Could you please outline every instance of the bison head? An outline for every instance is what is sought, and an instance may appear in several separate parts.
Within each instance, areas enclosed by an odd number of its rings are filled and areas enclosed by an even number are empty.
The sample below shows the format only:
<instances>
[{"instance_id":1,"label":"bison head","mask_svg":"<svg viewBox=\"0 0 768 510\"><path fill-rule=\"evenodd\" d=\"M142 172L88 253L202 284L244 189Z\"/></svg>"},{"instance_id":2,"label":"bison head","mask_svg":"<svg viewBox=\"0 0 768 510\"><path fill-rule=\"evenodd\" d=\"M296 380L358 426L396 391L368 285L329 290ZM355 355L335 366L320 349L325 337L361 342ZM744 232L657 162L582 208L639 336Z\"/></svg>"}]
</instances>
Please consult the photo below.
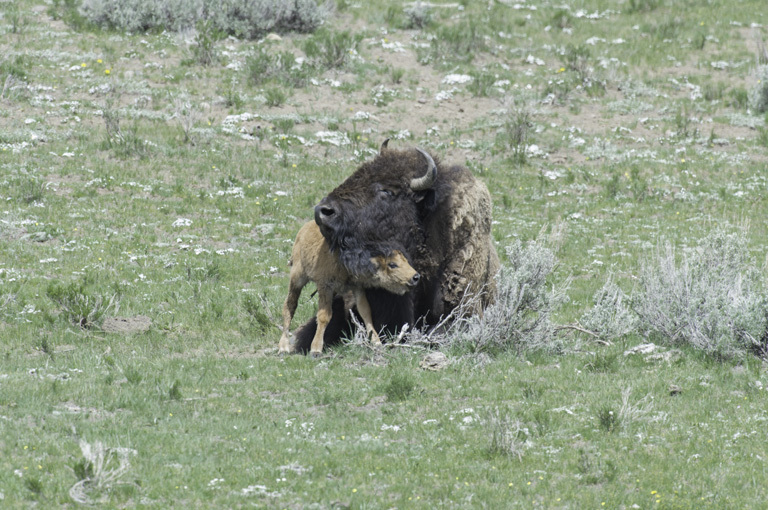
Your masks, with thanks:
<instances>
[{"instance_id":1,"label":"bison head","mask_svg":"<svg viewBox=\"0 0 768 510\"><path fill-rule=\"evenodd\" d=\"M400 250L417 260L416 269L423 272L424 267L418 267L419 251L423 250L425 234L422 219L434 209L438 199L440 182L437 165L431 156L423 150L398 151L387 149L385 142L379 155L373 160L365 163L315 207L315 221L334 252L339 253L342 262L348 270L354 273L372 272L371 257L390 254L393 250Z\"/></svg>"}]
</instances>

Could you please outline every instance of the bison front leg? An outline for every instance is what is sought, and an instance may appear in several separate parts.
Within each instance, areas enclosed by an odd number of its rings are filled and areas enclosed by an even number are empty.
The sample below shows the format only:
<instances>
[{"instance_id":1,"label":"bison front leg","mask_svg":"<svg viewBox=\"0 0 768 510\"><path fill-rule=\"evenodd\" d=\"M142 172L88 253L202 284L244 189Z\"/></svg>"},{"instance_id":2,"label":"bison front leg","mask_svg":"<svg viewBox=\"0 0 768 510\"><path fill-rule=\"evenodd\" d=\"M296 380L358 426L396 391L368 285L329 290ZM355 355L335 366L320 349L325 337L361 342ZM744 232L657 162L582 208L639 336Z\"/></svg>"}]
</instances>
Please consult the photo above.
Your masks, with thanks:
<instances>
[{"instance_id":1,"label":"bison front leg","mask_svg":"<svg viewBox=\"0 0 768 510\"><path fill-rule=\"evenodd\" d=\"M316 316L317 328L312 342L310 348L310 355L313 357L319 357L322 353L324 342L324 334L328 324L332 316L332 310L333 292L327 289L318 288L318 311Z\"/></svg>"},{"instance_id":2,"label":"bison front leg","mask_svg":"<svg viewBox=\"0 0 768 510\"><path fill-rule=\"evenodd\" d=\"M355 299L358 312L362 318L366 329L366 335L370 338L372 343L376 346L380 346L382 344L380 338L373 325L373 321L371 308L366 296L364 289L359 289L355 291Z\"/></svg>"}]
</instances>

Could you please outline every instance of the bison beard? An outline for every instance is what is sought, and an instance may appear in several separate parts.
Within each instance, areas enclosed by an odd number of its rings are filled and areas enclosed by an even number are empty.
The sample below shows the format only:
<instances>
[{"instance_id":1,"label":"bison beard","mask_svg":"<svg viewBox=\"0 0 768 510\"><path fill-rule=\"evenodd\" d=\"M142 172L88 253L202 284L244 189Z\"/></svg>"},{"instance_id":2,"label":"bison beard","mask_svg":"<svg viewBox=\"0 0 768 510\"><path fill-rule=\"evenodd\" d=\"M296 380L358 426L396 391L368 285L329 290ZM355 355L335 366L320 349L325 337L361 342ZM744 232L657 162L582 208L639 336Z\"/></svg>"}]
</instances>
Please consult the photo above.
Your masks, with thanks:
<instances>
[{"instance_id":1,"label":"bison beard","mask_svg":"<svg viewBox=\"0 0 768 510\"><path fill-rule=\"evenodd\" d=\"M385 144L377 158L364 164L320 202L315 209L315 220L333 250L338 252L342 262L351 273L371 272L370 258L397 249L403 252L422 277L418 286L408 294L399 296L380 289L368 289L366 294L371 306L375 328L394 335L404 324L430 327L458 305L466 292L484 292L483 297L469 313L477 313L492 300L495 292L494 277L499 267L499 260L491 239L491 200L487 188L462 166L443 167L420 149L400 151L387 149ZM334 301L333 317L325 333L325 344L332 345L351 333L352 325L343 312L343 299ZM303 352L308 350L317 326L313 318L296 332L296 348Z\"/></svg>"}]
</instances>

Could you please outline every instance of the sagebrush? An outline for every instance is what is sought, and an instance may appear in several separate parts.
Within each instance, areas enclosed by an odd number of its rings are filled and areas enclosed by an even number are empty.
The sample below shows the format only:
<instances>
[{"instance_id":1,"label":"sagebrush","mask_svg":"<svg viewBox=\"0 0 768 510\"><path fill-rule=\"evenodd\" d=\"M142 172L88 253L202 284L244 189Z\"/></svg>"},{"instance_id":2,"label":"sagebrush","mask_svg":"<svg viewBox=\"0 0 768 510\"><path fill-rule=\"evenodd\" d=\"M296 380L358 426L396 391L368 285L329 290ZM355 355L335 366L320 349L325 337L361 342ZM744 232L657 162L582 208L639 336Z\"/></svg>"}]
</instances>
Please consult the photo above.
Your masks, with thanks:
<instances>
[{"instance_id":1,"label":"sagebrush","mask_svg":"<svg viewBox=\"0 0 768 510\"><path fill-rule=\"evenodd\" d=\"M654 257L643 265L640 276L640 288L633 300L633 307L639 316L643 330L660 341L675 345L689 345L716 357L730 358L740 356L750 351L764 351L768 303L765 293L765 278L749 253L744 232L730 233L718 230L704 238L698 245L678 259L675 249L670 244L658 249Z\"/></svg>"},{"instance_id":2,"label":"sagebrush","mask_svg":"<svg viewBox=\"0 0 768 510\"><path fill-rule=\"evenodd\" d=\"M496 278L497 294L495 302L484 310L483 314L468 316L464 309L471 310L477 296L468 299L460 305L446 321L429 332L413 331L407 336L408 342L442 346L460 346L475 352L492 354L511 351L519 354L538 351L554 352L561 351L563 347L555 336L555 328L551 320L551 312L566 300L566 293L570 280L557 288L547 288L547 280L556 265L556 258L551 250L534 241L525 244L518 240L506 248L508 263L503 265Z\"/></svg>"},{"instance_id":3,"label":"sagebrush","mask_svg":"<svg viewBox=\"0 0 768 510\"><path fill-rule=\"evenodd\" d=\"M586 329L598 335L601 340L610 341L621 338L636 331L638 320L636 315L629 306L629 298L613 280L613 276L609 275L608 281L597 291L593 297L594 306L583 315L580 322Z\"/></svg>"},{"instance_id":4,"label":"sagebrush","mask_svg":"<svg viewBox=\"0 0 768 510\"><path fill-rule=\"evenodd\" d=\"M768 111L768 65L759 65L754 76L756 80L752 88L750 89L748 98L750 107L754 113L763 113Z\"/></svg>"},{"instance_id":5,"label":"sagebrush","mask_svg":"<svg viewBox=\"0 0 768 510\"><path fill-rule=\"evenodd\" d=\"M141 32L154 29L177 31L193 28L199 20L207 20L215 30L241 37L251 39L258 38L269 32L285 32L289 31L310 32L318 28L328 16L330 8L325 5L318 5L314 0L295 0L288 2L277 0L224 0L220 1L206 0L171 0L160 2L149 0L83 0L79 12L93 24L106 28L134 32Z\"/></svg>"}]
</instances>

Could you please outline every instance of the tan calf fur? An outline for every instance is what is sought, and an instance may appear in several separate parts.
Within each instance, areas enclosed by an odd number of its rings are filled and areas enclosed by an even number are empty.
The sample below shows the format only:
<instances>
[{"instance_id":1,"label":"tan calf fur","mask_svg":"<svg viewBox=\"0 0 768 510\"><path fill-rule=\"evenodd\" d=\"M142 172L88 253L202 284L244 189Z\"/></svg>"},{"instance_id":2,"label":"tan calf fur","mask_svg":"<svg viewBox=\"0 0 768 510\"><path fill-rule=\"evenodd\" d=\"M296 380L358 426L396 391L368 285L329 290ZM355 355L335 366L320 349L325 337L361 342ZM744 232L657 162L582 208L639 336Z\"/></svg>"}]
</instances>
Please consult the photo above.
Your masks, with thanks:
<instances>
[{"instance_id":1,"label":"tan calf fur","mask_svg":"<svg viewBox=\"0 0 768 510\"><path fill-rule=\"evenodd\" d=\"M373 274L351 275L340 262L338 256L330 251L330 247L314 221L310 221L300 229L292 250L289 291L283 307L283 332L279 342L279 353L293 352L289 339L289 329L302 289L311 280L317 285L318 300L317 327L310 349L311 355L318 355L322 352L324 333L332 314L332 303L334 296L343 295L349 291L353 294L356 307L365 324L367 334L374 344L382 344L373 324L371 310L365 294L365 288L379 287L393 293L402 295L418 283L420 276L411 266L401 252L395 250L389 257L379 256L370 259L376 269Z\"/></svg>"}]
</instances>

